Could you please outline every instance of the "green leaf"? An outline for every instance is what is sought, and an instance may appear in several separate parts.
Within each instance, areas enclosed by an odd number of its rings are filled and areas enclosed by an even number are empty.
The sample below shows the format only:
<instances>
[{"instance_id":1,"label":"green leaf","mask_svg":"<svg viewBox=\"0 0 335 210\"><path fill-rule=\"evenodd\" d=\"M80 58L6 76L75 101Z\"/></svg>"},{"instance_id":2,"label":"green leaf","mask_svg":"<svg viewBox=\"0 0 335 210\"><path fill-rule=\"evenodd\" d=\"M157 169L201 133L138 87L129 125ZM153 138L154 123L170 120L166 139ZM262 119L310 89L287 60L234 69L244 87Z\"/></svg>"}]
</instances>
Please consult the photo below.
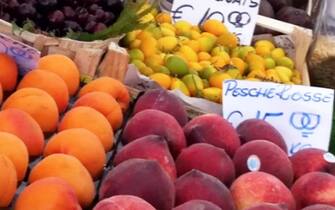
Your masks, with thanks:
<instances>
[{"instance_id":1,"label":"green leaf","mask_svg":"<svg viewBox=\"0 0 335 210\"><path fill-rule=\"evenodd\" d=\"M140 0L133 2L132 0L128 0L124 8L116 22L111 26L99 32L92 34L91 33L69 32L66 37L81 41L86 41L103 40L121 35L137 29L145 28L148 25L140 23L140 19L144 16L148 14L152 9L156 7L156 4L153 4L148 8L141 11L141 8L148 2L145 0Z\"/></svg>"}]
</instances>

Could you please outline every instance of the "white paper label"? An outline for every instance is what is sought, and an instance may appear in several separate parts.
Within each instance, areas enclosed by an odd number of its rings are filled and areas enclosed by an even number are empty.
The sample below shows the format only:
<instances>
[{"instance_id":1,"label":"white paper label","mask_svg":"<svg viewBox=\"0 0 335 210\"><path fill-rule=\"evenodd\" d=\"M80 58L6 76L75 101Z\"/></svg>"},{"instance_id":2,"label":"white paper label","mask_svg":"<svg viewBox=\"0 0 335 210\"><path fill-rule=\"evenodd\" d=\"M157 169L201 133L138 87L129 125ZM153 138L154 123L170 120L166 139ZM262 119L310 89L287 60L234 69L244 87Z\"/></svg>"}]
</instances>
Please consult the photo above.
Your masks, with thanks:
<instances>
[{"instance_id":1,"label":"white paper label","mask_svg":"<svg viewBox=\"0 0 335 210\"><path fill-rule=\"evenodd\" d=\"M200 25L208 19L216 19L225 23L230 32L235 33L239 39L242 45L250 45L253 35L256 24L257 17L260 3L260 0L192 0L174 0L171 12L171 16L174 21L185 20L191 23L196 25Z\"/></svg>"},{"instance_id":2,"label":"white paper label","mask_svg":"<svg viewBox=\"0 0 335 210\"><path fill-rule=\"evenodd\" d=\"M247 166L249 170L250 171L252 172L259 171L261 167L261 162L258 156L256 155L251 155L247 160Z\"/></svg>"},{"instance_id":3,"label":"white paper label","mask_svg":"<svg viewBox=\"0 0 335 210\"><path fill-rule=\"evenodd\" d=\"M287 85L265 82L242 81L232 80L227 80L223 85L223 112L224 118L231 122L236 128L243 120L254 118L261 119L267 121L279 131L285 140L288 148L288 154L291 155L302 149L311 147L322 149L327 151L329 146L332 123L334 94L334 90L323 88L294 85Z\"/></svg>"},{"instance_id":4,"label":"white paper label","mask_svg":"<svg viewBox=\"0 0 335 210\"><path fill-rule=\"evenodd\" d=\"M23 75L27 73L29 71L35 68L36 68L38 60L40 59L40 53L38 50L23 43L15 40L1 33L0 34L0 51L1 53L5 53L14 58L19 68L20 74Z\"/></svg>"},{"instance_id":5,"label":"white paper label","mask_svg":"<svg viewBox=\"0 0 335 210\"><path fill-rule=\"evenodd\" d=\"M329 163L335 163L335 156L331 153L325 153L323 156L325 161L327 161Z\"/></svg>"}]
</instances>

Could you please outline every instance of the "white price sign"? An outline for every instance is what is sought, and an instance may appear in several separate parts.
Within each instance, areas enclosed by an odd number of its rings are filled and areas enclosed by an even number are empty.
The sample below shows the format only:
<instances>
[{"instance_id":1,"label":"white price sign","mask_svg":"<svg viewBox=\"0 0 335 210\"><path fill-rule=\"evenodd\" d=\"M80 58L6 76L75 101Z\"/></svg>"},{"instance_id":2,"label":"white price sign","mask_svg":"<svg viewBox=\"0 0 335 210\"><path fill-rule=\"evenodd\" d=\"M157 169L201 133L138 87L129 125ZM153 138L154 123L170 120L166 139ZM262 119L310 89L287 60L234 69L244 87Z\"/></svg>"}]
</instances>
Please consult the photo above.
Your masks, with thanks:
<instances>
[{"instance_id":1,"label":"white price sign","mask_svg":"<svg viewBox=\"0 0 335 210\"><path fill-rule=\"evenodd\" d=\"M287 85L265 82L242 81L234 80L227 80L223 85L223 116L230 121L235 127L243 121L247 119L256 118L265 120L275 127L281 134L285 140L288 148L288 154L291 155L302 149L311 147L322 149L327 151L329 147L332 123L334 96L334 90L325 88L311 87L296 85Z\"/></svg>"},{"instance_id":2,"label":"white price sign","mask_svg":"<svg viewBox=\"0 0 335 210\"><path fill-rule=\"evenodd\" d=\"M15 40L1 33L0 34L0 51L1 53L5 53L14 58L19 68L21 76L25 74L29 71L35 68L36 68L38 60L40 59L40 53L38 50L23 43Z\"/></svg>"},{"instance_id":3,"label":"white price sign","mask_svg":"<svg viewBox=\"0 0 335 210\"><path fill-rule=\"evenodd\" d=\"M192 0L174 0L171 12L172 19L175 21L184 20L196 25L201 25L205 20L210 19L216 19L225 23L225 24L231 32L236 34L240 41L241 45L250 45L253 35L256 24L257 17L260 3L260 0Z\"/></svg>"}]
</instances>

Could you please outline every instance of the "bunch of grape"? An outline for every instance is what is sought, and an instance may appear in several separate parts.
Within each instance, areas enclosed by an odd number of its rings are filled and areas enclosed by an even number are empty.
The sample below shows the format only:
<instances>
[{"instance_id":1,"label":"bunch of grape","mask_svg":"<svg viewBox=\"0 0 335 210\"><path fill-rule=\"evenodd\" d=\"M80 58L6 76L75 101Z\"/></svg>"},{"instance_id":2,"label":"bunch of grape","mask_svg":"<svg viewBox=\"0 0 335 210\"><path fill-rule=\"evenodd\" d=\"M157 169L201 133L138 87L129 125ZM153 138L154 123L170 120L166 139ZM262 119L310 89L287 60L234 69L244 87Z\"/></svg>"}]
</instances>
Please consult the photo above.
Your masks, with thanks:
<instances>
[{"instance_id":1,"label":"bunch of grape","mask_svg":"<svg viewBox=\"0 0 335 210\"><path fill-rule=\"evenodd\" d=\"M123 8L122 0L0 0L0 19L10 22L13 22L19 26L22 27L28 22L33 24L38 31L42 31L54 34L56 36L61 37L65 35L70 31L81 32L87 32L92 33L100 31L113 24L119 16Z\"/></svg>"}]
</instances>

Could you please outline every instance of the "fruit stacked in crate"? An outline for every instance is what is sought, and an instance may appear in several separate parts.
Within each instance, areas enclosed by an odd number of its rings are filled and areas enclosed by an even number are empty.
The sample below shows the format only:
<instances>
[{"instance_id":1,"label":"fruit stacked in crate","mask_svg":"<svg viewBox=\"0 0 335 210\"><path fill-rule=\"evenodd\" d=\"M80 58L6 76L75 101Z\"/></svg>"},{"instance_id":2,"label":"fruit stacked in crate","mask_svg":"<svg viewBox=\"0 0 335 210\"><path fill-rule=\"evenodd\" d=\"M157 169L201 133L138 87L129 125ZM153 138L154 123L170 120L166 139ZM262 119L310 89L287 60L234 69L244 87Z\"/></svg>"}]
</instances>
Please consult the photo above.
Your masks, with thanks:
<instances>
[{"instance_id":1,"label":"fruit stacked in crate","mask_svg":"<svg viewBox=\"0 0 335 210\"><path fill-rule=\"evenodd\" d=\"M114 133L121 127L123 120L123 114L128 106L130 99L127 88L120 81L107 77L101 77L80 88L80 78L78 68L72 60L62 55L50 55L40 58L37 67L18 80L18 71L15 61L6 54L0 54L0 63L1 67L0 78L1 95L0 128L0 165L1 171L0 178L1 194L6 193L0 199L0 207L10 207L17 210L29 210L56 209L60 210L71 209L91 208L94 204L97 189L96 184L100 183L104 168L113 153Z\"/></svg>"},{"instance_id":2,"label":"fruit stacked in crate","mask_svg":"<svg viewBox=\"0 0 335 210\"><path fill-rule=\"evenodd\" d=\"M260 40L255 42L253 46L240 46L237 38L234 34L229 32L223 23L211 19L204 22L202 26L193 26L189 23L185 21L179 21L172 25L170 15L165 13L161 13L156 16L154 21L146 28L142 30L138 30L128 33L122 42L128 49L130 57L130 62L135 65L140 73L155 81L164 88L172 90L177 89L181 90L186 96L202 97L218 103L221 102L222 81L230 79L244 79L256 81L269 81L287 84L301 84L302 82L300 71L295 68L295 63L286 53L282 48L277 47L269 40Z\"/></svg>"},{"instance_id":3,"label":"fruit stacked in crate","mask_svg":"<svg viewBox=\"0 0 335 210\"><path fill-rule=\"evenodd\" d=\"M99 191L101 206L95 210L112 209L116 205L115 196L128 195L140 197L152 205L143 209L172 210L185 210L204 209L217 210L221 209L234 210L282 210L286 209L293 210L322 210L335 208L335 156L321 149L311 148L305 148L288 157L288 146L279 131L269 123L258 119L249 119L242 122L235 129L229 122L218 115L212 114L201 115L189 120L184 106L180 99L162 88L148 91L137 100L134 107L132 116L127 122L122 133L122 145L119 146L113 162L114 167L106 176ZM133 209L141 209L138 203Z\"/></svg>"}]
</instances>

